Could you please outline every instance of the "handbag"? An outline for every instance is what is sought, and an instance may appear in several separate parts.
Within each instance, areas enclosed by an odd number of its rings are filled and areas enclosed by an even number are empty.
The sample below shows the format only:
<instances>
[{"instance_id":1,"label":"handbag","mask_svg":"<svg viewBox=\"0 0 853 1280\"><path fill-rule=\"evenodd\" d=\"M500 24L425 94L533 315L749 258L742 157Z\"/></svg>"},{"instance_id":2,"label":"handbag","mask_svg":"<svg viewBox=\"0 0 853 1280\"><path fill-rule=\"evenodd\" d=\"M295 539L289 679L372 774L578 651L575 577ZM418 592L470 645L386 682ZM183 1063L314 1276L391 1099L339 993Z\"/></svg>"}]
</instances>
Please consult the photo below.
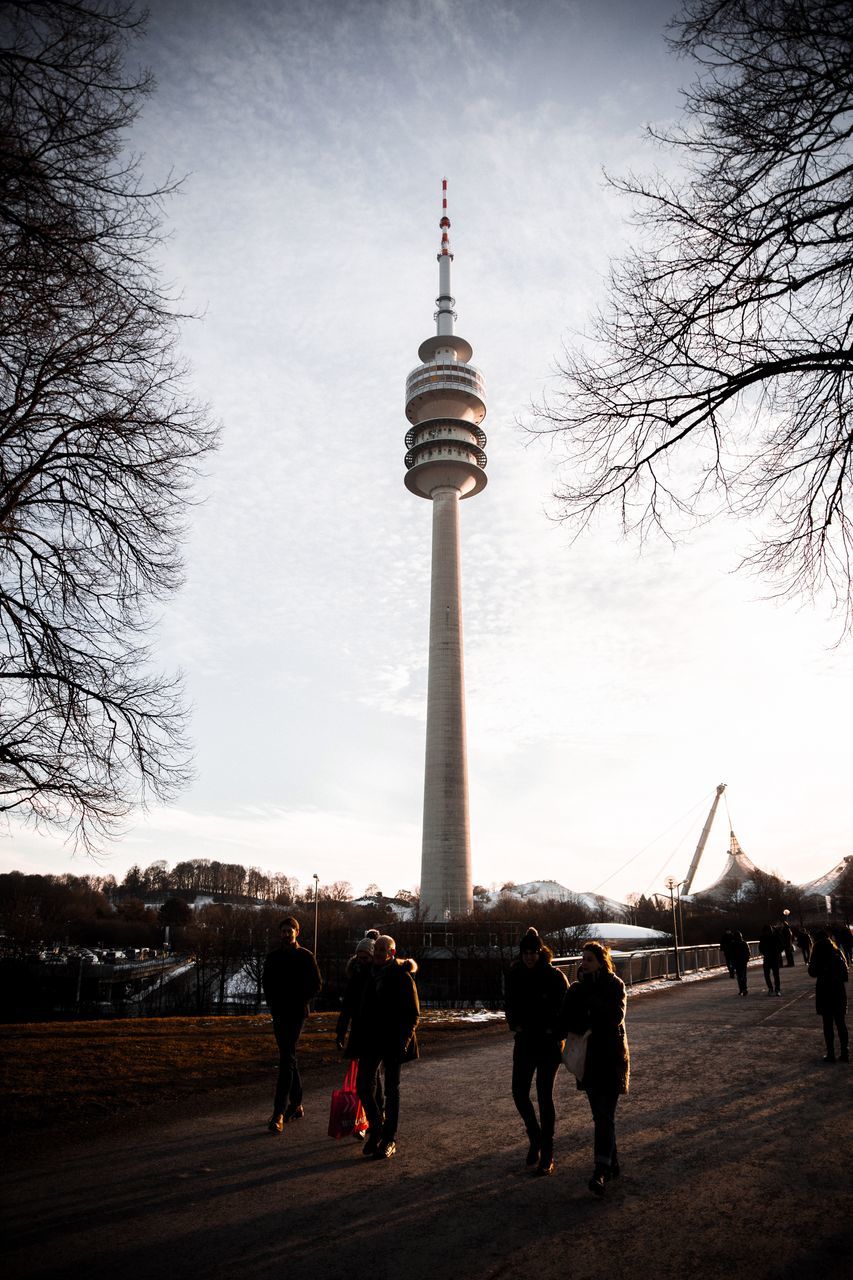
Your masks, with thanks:
<instances>
[{"instance_id":1,"label":"handbag","mask_svg":"<svg viewBox=\"0 0 853 1280\"><path fill-rule=\"evenodd\" d=\"M588 1030L581 1034L571 1032L567 1033L562 1053L562 1061L567 1070L576 1077L578 1081L582 1080L585 1069L588 1042L590 1031Z\"/></svg>"},{"instance_id":2,"label":"handbag","mask_svg":"<svg viewBox=\"0 0 853 1280\"><path fill-rule=\"evenodd\" d=\"M337 1139L352 1133L364 1132L368 1128L365 1112L356 1092L357 1060L352 1060L347 1071L341 1088L332 1091L328 1131L329 1136Z\"/></svg>"}]
</instances>

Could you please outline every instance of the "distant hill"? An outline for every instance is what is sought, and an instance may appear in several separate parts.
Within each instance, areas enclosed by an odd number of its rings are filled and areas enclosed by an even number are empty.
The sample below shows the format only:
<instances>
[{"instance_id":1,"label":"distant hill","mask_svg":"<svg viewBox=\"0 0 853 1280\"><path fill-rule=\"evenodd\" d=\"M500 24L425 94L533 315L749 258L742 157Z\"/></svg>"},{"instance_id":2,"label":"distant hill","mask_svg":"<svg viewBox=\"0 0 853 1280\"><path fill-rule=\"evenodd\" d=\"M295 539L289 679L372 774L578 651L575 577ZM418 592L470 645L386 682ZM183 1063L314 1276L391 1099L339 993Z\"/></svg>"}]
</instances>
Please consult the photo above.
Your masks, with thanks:
<instances>
[{"instance_id":1,"label":"distant hill","mask_svg":"<svg viewBox=\"0 0 853 1280\"><path fill-rule=\"evenodd\" d=\"M587 909L595 912L605 919L618 920L628 920L630 915L627 905L601 895L588 892L573 892L558 882L551 880L538 880L507 886L500 890L491 891L484 897L479 898L485 905L494 906L508 896L532 902L558 901L563 902L575 902Z\"/></svg>"}]
</instances>

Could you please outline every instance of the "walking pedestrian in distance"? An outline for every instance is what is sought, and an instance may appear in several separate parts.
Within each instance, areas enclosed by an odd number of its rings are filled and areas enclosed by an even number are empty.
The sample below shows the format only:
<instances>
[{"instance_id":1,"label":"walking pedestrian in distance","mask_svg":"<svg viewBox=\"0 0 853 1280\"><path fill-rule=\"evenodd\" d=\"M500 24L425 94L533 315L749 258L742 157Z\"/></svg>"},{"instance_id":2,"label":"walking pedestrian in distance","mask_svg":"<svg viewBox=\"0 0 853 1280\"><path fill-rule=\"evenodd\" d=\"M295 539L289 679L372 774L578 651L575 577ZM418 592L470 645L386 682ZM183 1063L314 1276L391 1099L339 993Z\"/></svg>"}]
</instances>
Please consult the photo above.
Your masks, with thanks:
<instances>
[{"instance_id":1,"label":"walking pedestrian in distance","mask_svg":"<svg viewBox=\"0 0 853 1280\"><path fill-rule=\"evenodd\" d=\"M414 976L418 967L412 959L397 960L395 939L383 934L374 941L372 980L366 984L362 1001L350 1038L350 1050L359 1062L356 1088L367 1117L369 1129L362 1154L378 1159L389 1158L395 1155L400 1106L400 1077L402 1064L418 1058L416 1028L419 1018L419 1005ZM380 1066L384 1075L385 1098L384 1117L377 1092L377 1080Z\"/></svg>"},{"instance_id":2,"label":"walking pedestrian in distance","mask_svg":"<svg viewBox=\"0 0 853 1280\"><path fill-rule=\"evenodd\" d=\"M816 934L808 969L809 975L815 979L816 1012L822 1017L826 1052L823 1060L828 1063L836 1062L834 1039L834 1029L838 1031L840 1061L849 1062L849 1037L846 1023L848 966L844 956L834 940L824 929Z\"/></svg>"},{"instance_id":3,"label":"walking pedestrian in distance","mask_svg":"<svg viewBox=\"0 0 853 1280\"><path fill-rule=\"evenodd\" d=\"M730 944L730 952L731 962L737 979L739 996L746 997L748 993L748 983L747 974L750 955L749 944L744 940L740 931L734 930L732 934Z\"/></svg>"},{"instance_id":4,"label":"walking pedestrian in distance","mask_svg":"<svg viewBox=\"0 0 853 1280\"><path fill-rule=\"evenodd\" d=\"M734 937L734 932L730 929L725 929L720 940L720 947L730 978L735 978L736 974L735 968L732 956L732 945Z\"/></svg>"},{"instance_id":5,"label":"walking pedestrian in distance","mask_svg":"<svg viewBox=\"0 0 853 1280\"><path fill-rule=\"evenodd\" d=\"M553 1153L555 1122L553 1087L561 1059L562 1038L559 1032L559 1020L568 984L564 975L551 964L552 953L543 943L536 929L530 927L521 940L518 957L507 974L505 1015L510 1028L515 1033L512 1073L512 1096L530 1141L525 1163L540 1175L550 1175L554 1170ZM538 1120L529 1093L535 1075L539 1114Z\"/></svg>"},{"instance_id":6,"label":"walking pedestrian in distance","mask_svg":"<svg viewBox=\"0 0 853 1280\"><path fill-rule=\"evenodd\" d=\"M801 925L797 932L797 942L803 954L804 965L808 966L812 944L812 938L808 931Z\"/></svg>"},{"instance_id":7,"label":"walking pedestrian in distance","mask_svg":"<svg viewBox=\"0 0 853 1280\"><path fill-rule=\"evenodd\" d=\"M288 917L279 922L280 946L268 955L264 965L262 983L265 999L270 1012L280 1058L272 1115L268 1125L269 1132L280 1134L289 1121L299 1119L304 1115L302 1082L297 1062L297 1046L308 1012L308 1004L321 990L322 978L312 952L300 946L298 939L300 927L295 917Z\"/></svg>"},{"instance_id":8,"label":"walking pedestrian in distance","mask_svg":"<svg viewBox=\"0 0 853 1280\"><path fill-rule=\"evenodd\" d=\"M768 996L781 996L780 981L780 965L782 946L779 936L770 924L765 924L761 930L759 940L759 951L763 961L763 970Z\"/></svg>"},{"instance_id":9,"label":"walking pedestrian in distance","mask_svg":"<svg viewBox=\"0 0 853 1280\"><path fill-rule=\"evenodd\" d=\"M779 927L778 932L782 949L786 958L786 967L793 967L795 963L794 948L794 940L792 931L786 918Z\"/></svg>"},{"instance_id":10,"label":"walking pedestrian in distance","mask_svg":"<svg viewBox=\"0 0 853 1280\"><path fill-rule=\"evenodd\" d=\"M594 1121L594 1169L588 1184L589 1190L600 1197L605 1195L607 1185L620 1175L615 1128L615 1114L620 1095L628 1093L630 1073L630 1057L625 1024L626 994L624 982L614 973L610 949L593 940L583 945L579 980L571 984L566 994L561 1019L561 1032L589 1033L584 1073L577 1083L577 1088L586 1092Z\"/></svg>"}]
</instances>

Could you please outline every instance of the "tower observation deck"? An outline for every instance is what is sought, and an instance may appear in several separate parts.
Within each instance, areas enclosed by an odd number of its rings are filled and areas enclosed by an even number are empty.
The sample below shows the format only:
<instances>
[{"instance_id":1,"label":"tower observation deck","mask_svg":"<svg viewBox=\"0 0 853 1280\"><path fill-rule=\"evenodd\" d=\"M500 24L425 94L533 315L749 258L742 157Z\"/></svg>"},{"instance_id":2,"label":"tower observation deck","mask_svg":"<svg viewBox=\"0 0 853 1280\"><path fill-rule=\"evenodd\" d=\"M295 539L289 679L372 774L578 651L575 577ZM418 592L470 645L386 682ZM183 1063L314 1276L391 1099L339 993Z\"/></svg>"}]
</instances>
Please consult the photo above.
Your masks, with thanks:
<instances>
[{"instance_id":1,"label":"tower observation deck","mask_svg":"<svg viewBox=\"0 0 853 1280\"><path fill-rule=\"evenodd\" d=\"M447 180L443 180L436 332L419 346L420 363L406 378L405 413L411 425L406 435L405 484L411 492L433 502L429 660L421 885L421 911L428 921L472 911L472 887L464 687L459 500L479 493L486 486L486 436L481 425L486 413L484 379L471 363L472 345L454 333L455 315L451 284L450 222L447 211Z\"/></svg>"}]
</instances>

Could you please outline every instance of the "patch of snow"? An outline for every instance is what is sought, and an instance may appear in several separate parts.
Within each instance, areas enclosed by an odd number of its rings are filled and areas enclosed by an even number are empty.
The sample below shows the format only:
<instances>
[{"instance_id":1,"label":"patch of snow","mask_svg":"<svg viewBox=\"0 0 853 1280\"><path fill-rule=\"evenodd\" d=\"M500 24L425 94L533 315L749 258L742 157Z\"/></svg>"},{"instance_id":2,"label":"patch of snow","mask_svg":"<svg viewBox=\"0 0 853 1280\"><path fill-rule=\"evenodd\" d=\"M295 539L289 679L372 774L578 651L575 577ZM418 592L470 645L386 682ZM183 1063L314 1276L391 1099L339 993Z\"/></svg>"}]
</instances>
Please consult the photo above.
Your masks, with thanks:
<instances>
[{"instance_id":1,"label":"patch of snow","mask_svg":"<svg viewBox=\"0 0 853 1280\"><path fill-rule=\"evenodd\" d=\"M679 982L672 978L659 978L625 986L628 997L638 996L656 991L673 989ZM682 975L681 984L706 980L726 971L726 966L719 966L706 969L701 969ZM763 963L760 958L752 958L749 963L753 967L759 966Z\"/></svg>"},{"instance_id":2,"label":"patch of snow","mask_svg":"<svg viewBox=\"0 0 853 1280\"><path fill-rule=\"evenodd\" d=\"M590 937L601 937L617 939L631 939L641 941L650 941L669 938L670 934L659 930L617 922L598 922L582 926Z\"/></svg>"}]
</instances>

